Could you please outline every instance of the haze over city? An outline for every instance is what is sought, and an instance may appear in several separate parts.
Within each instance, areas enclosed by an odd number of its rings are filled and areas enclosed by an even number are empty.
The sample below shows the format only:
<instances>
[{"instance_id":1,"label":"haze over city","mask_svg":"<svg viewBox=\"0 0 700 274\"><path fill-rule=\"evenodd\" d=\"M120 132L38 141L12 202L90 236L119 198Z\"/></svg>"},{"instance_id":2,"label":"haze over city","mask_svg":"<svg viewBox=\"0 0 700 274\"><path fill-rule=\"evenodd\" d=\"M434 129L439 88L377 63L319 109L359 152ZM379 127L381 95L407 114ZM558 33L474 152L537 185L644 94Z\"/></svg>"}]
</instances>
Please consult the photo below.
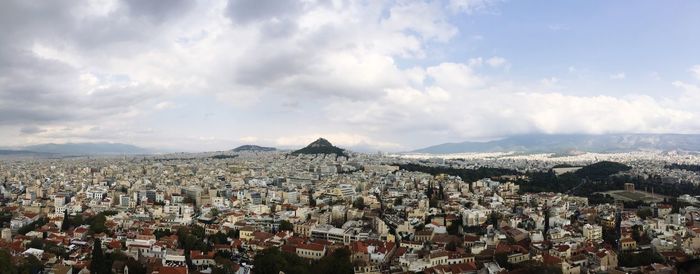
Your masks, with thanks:
<instances>
[{"instance_id":1,"label":"haze over city","mask_svg":"<svg viewBox=\"0 0 700 274\"><path fill-rule=\"evenodd\" d=\"M343 147L367 151L407 151L446 142L481 141L525 134L690 133L700 130L700 70L697 1L659 3L655 1L547 1L465 0L423 1L273 1L269 0L133 1L98 0L88 1L10 1L3 1L0 18L0 147L8 148L47 143L115 142L168 151L199 151L222 150L249 143L297 149L322 136Z\"/></svg>"}]
</instances>

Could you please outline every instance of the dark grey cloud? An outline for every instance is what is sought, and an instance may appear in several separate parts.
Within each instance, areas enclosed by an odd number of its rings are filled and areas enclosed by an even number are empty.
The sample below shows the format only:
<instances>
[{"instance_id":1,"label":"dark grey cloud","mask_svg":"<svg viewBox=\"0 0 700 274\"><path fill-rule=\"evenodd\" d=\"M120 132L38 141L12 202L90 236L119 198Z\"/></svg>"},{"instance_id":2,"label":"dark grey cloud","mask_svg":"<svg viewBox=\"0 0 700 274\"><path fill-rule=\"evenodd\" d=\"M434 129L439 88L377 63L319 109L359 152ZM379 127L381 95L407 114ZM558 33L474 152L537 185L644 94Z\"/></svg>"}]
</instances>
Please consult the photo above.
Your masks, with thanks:
<instances>
[{"instance_id":1,"label":"dark grey cloud","mask_svg":"<svg viewBox=\"0 0 700 274\"><path fill-rule=\"evenodd\" d=\"M116 115L130 111L141 104L157 97L161 94L147 85L137 86L126 85L103 88L89 94L84 90L80 90L81 80L81 71L62 62L39 57L27 50L16 50L0 51L0 125L13 125L58 123L94 119Z\"/></svg>"},{"instance_id":2,"label":"dark grey cloud","mask_svg":"<svg viewBox=\"0 0 700 274\"><path fill-rule=\"evenodd\" d=\"M86 11L87 1L51 1L43 2L16 0L7 0L0 3L0 44L8 48L25 48L30 47L35 43L43 43L58 46L76 48L88 52L94 51L100 54L119 52L123 54L145 50L135 45L141 45L158 38L156 34L166 27L162 24L168 19L177 18L196 2L184 0L166 0L143 1L125 0L116 4L111 11L101 14L90 14Z\"/></svg>"},{"instance_id":3,"label":"dark grey cloud","mask_svg":"<svg viewBox=\"0 0 700 274\"><path fill-rule=\"evenodd\" d=\"M247 85L254 86L264 86L281 80L287 77L291 77L307 71L312 62L315 57L313 51L306 51L298 49L283 48L275 51L270 48L256 48L247 53L247 55L260 57L243 64L237 64L233 74L236 82Z\"/></svg>"},{"instance_id":4,"label":"dark grey cloud","mask_svg":"<svg viewBox=\"0 0 700 274\"><path fill-rule=\"evenodd\" d=\"M44 132L47 130L38 127L36 126L25 126L27 127L22 127L19 132L25 135L31 135Z\"/></svg>"},{"instance_id":5,"label":"dark grey cloud","mask_svg":"<svg viewBox=\"0 0 700 274\"><path fill-rule=\"evenodd\" d=\"M301 1L291 0L229 0L226 9L226 14L233 22L243 24L258 21L262 21L275 18L279 20L295 16L299 14L303 7L303 3Z\"/></svg>"},{"instance_id":6,"label":"dark grey cloud","mask_svg":"<svg viewBox=\"0 0 700 274\"><path fill-rule=\"evenodd\" d=\"M141 51L148 46L148 41L157 38L150 32L157 28L156 23L185 11L192 2L183 0L173 1L128 1L117 4L114 9L105 14L80 16L82 1L56 1L40 2L16 0L7 0L0 5L0 125L53 124L98 119L122 114L133 110L159 96L159 92L146 84L136 85L111 85L89 94L87 90L81 89L81 78L85 71L80 59L70 61L71 57L61 51L76 52L86 58L103 56L118 57ZM57 51L54 57L39 56L34 50L37 45L49 47ZM19 130L23 134L30 134L32 127L24 127L28 130ZM143 16L149 20L139 20Z\"/></svg>"},{"instance_id":7,"label":"dark grey cloud","mask_svg":"<svg viewBox=\"0 0 700 274\"><path fill-rule=\"evenodd\" d=\"M154 22L159 23L171 18L182 14L194 5L195 1L187 0L124 0L124 2L128 7L130 14L134 15L138 17L143 17Z\"/></svg>"},{"instance_id":8,"label":"dark grey cloud","mask_svg":"<svg viewBox=\"0 0 700 274\"><path fill-rule=\"evenodd\" d=\"M62 89L62 84L67 82L74 77L69 66L53 61L40 59L33 56L27 51L14 50L12 54L0 54L0 124L10 124L38 122L45 122L68 119L74 115L65 108L73 101L70 95L65 93Z\"/></svg>"}]
</instances>

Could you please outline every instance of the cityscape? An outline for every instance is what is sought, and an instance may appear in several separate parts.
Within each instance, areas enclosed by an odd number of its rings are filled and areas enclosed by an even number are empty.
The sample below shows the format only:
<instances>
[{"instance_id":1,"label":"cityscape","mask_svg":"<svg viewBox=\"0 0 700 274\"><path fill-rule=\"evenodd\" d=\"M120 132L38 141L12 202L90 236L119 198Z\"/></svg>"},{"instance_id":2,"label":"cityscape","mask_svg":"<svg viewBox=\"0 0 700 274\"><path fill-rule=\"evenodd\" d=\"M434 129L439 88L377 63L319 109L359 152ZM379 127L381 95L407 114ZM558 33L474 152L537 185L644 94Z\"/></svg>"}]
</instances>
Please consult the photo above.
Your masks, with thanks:
<instances>
[{"instance_id":1,"label":"cityscape","mask_svg":"<svg viewBox=\"0 0 700 274\"><path fill-rule=\"evenodd\" d=\"M680 152L589 153L567 156L550 154L466 153L428 157L424 154L358 153L340 149L321 137L304 148L293 151L250 145L219 152L116 156L28 156L4 160L0 166L2 205L2 250L3 270L55 273L308 273L315 271L349 273L631 273L675 273L677 265L694 260L700 249L700 228L693 223L700 220L700 154Z\"/></svg>"},{"instance_id":2,"label":"cityscape","mask_svg":"<svg viewBox=\"0 0 700 274\"><path fill-rule=\"evenodd\" d=\"M458 274L700 274L700 18L700 1L368 0L5 0L0 1L0 274L386 274L393 273Z\"/></svg>"}]
</instances>

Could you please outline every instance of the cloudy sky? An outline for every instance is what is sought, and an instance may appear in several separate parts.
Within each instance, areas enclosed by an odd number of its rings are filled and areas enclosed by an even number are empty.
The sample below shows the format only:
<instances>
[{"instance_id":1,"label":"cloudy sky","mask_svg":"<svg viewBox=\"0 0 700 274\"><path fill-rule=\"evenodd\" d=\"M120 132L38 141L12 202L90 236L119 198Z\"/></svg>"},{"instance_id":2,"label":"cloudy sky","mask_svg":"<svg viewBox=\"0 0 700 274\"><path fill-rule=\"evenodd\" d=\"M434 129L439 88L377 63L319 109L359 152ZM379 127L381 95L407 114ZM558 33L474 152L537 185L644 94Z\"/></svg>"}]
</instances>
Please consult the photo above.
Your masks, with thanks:
<instances>
[{"instance_id":1,"label":"cloudy sky","mask_svg":"<svg viewBox=\"0 0 700 274\"><path fill-rule=\"evenodd\" d=\"M0 148L51 142L122 142L151 148L190 151L227 149L246 143L298 148L320 136L344 147L402 151L444 142L492 139L510 135L536 133L700 133L700 1L553 1L507 0L365 1L297 0L89 0L63 1L5 0L0 5Z\"/></svg>"}]
</instances>

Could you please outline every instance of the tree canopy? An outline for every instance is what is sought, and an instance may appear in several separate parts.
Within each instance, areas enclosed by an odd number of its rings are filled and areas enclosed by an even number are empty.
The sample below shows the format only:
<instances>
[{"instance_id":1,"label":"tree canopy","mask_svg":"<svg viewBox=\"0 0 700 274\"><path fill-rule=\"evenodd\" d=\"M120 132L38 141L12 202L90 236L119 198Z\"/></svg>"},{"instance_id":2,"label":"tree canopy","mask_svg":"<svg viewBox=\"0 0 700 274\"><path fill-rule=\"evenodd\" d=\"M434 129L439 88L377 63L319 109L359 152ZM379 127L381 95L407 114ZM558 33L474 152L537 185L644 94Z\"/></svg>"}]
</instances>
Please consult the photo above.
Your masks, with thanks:
<instances>
[{"instance_id":1,"label":"tree canopy","mask_svg":"<svg viewBox=\"0 0 700 274\"><path fill-rule=\"evenodd\" d=\"M258 253L254 258L253 262L255 273L270 274L278 274L281 272L292 274L319 273L348 274L354 273L352 264L350 260L350 251L346 248L341 248L336 250L332 253L315 262L304 259L293 253L282 252L276 248L268 248Z\"/></svg>"}]
</instances>

